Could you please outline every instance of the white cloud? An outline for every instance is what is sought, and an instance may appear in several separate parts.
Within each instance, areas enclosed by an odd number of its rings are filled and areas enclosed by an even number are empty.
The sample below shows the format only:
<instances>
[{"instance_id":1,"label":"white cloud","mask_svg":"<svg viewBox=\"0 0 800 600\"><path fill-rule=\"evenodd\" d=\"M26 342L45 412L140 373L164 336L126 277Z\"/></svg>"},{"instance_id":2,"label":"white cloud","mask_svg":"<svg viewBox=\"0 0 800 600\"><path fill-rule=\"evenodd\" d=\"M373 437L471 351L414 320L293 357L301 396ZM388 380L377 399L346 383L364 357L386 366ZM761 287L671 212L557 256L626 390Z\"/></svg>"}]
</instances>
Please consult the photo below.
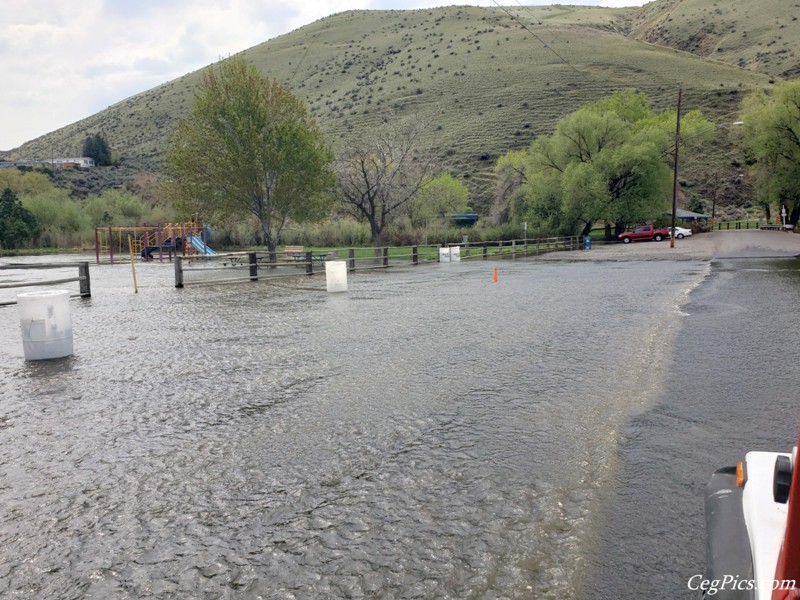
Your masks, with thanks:
<instances>
[{"instance_id":1,"label":"white cloud","mask_svg":"<svg viewBox=\"0 0 800 600\"><path fill-rule=\"evenodd\" d=\"M337 12L356 9L422 8L449 4L442 1L410 0L82 0L73 3L62 0L3 0L0 28L0 71L3 83L0 87L0 149L6 150L91 115L114 103L200 68L217 60ZM479 0L470 3L491 6L496 4L491 0ZM596 4L601 0L574 0L570 3ZM602 0L607 4L619 4L618 0Z\"/></svg>"}]
</instances>

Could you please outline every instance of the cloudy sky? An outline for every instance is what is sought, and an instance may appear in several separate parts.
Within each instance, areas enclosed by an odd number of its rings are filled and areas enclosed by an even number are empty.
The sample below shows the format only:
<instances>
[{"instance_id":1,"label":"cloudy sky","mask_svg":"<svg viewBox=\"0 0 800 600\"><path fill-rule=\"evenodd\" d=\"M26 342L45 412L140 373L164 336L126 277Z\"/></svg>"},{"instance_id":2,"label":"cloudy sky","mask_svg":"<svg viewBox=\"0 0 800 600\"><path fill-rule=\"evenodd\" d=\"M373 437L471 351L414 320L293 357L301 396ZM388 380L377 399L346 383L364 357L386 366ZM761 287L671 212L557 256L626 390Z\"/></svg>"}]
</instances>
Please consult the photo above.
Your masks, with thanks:
<instances>
[{"instance_id":1,"label":"cloudy sky","mask_svg":"<svg viewBox=\"0 0 800 600\"><path fill-rule=\"evenodd\" d=\"M2 0L0 14L0 150L10 150L25 142L91 115L121 100L209 64L223 57L245 49L334 13L354 9L411 9L457 4L495 6L494 0L463 1L409 0L78 0ZM560 0L564 4L607 6L641 6L647 0ZM555 4L549 0L498 0L506 6Z\"/></svg>"}]
</instances>

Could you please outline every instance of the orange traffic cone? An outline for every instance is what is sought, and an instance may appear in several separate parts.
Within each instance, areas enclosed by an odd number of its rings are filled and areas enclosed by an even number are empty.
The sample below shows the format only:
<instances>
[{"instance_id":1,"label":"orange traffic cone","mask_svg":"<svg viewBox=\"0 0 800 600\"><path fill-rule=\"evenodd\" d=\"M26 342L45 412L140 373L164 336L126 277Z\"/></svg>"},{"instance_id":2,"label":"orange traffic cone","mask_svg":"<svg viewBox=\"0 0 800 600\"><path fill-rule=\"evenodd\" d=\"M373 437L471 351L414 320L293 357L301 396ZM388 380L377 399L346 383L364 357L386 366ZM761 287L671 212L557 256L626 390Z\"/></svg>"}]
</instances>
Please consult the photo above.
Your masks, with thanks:
<instances>
[{"instance_id":1,"label":"orange traffic cone","mask_svg":"<svg viewBox=\"0 0 800 600\"><path fill-rule=\"evenodd\" d=\"M496 267L493 270L492 281L495 283L499 282L498 281L498 273Z\"/></svg>"}]
</instances>

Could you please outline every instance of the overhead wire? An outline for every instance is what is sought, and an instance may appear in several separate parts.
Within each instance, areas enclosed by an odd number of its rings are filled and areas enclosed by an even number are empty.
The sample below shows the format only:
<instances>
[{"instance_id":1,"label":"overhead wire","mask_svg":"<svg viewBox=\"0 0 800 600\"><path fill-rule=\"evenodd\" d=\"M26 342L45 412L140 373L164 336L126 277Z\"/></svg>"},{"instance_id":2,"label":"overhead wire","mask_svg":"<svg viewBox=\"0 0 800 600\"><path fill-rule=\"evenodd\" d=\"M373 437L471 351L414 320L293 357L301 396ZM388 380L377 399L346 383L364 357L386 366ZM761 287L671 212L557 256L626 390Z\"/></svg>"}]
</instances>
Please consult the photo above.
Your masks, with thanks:
<instances>
[{"instance_id":1,"label":"overhead wire","mask_svg":"<svg viewBox=\"0 0 800 600\"><path fill-rule=\"evenodd\" d=\"M578 68L573 65L564 57L560 54L515 15L511 13L508 9L499 4L498 0L493 0L494 4L510 18L514 21L524 30L541 43L544 48L552 53L557 57L565 64L579 74L584 75Z\"/></svg>"}]
</instances>

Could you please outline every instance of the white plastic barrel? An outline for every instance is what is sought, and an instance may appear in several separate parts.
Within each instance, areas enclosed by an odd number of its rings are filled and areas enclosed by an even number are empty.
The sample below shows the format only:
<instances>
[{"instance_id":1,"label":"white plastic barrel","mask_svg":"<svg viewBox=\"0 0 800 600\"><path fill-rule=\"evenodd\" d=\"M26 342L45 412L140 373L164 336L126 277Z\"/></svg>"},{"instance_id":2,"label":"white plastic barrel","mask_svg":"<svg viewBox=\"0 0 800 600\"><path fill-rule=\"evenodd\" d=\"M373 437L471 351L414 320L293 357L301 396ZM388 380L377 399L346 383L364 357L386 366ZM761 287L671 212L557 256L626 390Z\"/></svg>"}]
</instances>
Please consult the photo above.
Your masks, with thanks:
<instances>
[{"instance_id":1,"label":"white plastic barrel","mask_svg":"<svg viewBox=\"0 0 800 600\"><path fill-rule=\"evenodd\" d=\"M439 261L440 263L445 262L450 262L450 248L439 248Z\"/></svg>"},{"instance_id":2,"label":"white plastic barrel","mask_svg":"<svg viewBox=\"0 0 800 600\"><path fill-rule=\"evenodd\" d=\"M325 264L327 291L330 292L347 292L347 265L346 261L327 261Z\"/></svg>"},{"instance_id":3,"label":"white plastic barrel","mask_svg":"<svg viewBox=\"0 0 800 600\"><path fill-rule=\"evenodd\" d=\"M450 258L451 262L460 262L460 248L459 246L455 246L450 248Z\"/></svg>"},{"instance_id":4,"label":"white plastic barrel","mask_svg":"<svg viewBox=\"0 0 800 600\"><path fill-rule=\"evenodd\" d=\"M43 360L70 356L73 352L73 340L69 301L70 297L68 290L51 290L17 294L17 303L21 329L24 354L27 360Z\"/></svg>"}]
</instances>

